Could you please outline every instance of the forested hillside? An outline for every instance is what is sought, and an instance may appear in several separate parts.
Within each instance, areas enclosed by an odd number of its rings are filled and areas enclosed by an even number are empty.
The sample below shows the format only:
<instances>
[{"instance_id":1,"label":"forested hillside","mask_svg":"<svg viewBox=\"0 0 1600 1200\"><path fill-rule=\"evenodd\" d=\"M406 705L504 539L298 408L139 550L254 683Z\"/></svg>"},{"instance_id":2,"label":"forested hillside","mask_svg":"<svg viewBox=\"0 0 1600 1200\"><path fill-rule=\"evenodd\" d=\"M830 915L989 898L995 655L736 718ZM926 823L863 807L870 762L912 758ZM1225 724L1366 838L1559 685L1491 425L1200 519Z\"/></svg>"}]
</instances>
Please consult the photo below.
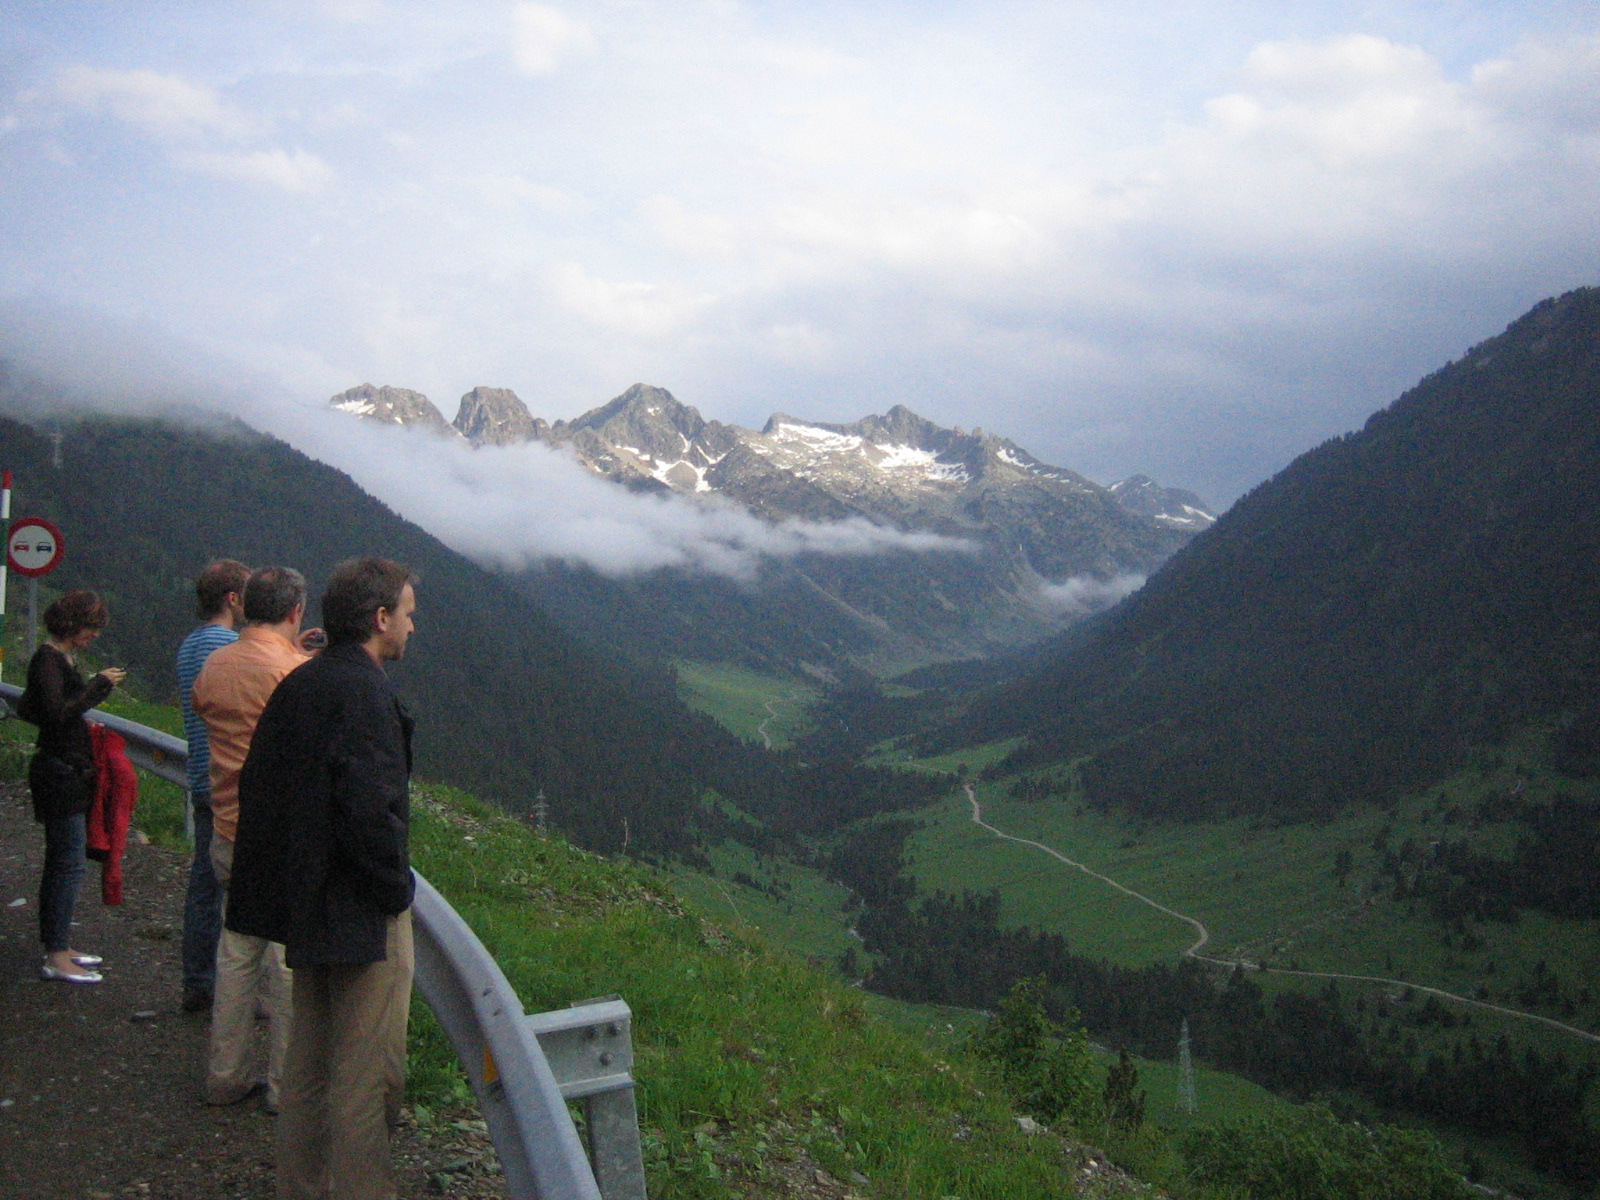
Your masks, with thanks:
<instances>
[{"instance_id":1,"label":"forested hillside","mask_svg":"<svg viewBox=\"0 0 1600 1200\"><path fill-rule=\"evenodd\" d=\"M1354 433L1325 442L1245 497L1092 632L1046 654L1044 667L973 710L956 736L968 742L1026 735L1012 767L1084 757L1082 776L1090 802L1180 817L1251 810L1310 816L1360 798L1384 798L1453 769L1468 745L1492 741L1531 720L1549 719L1570 770L1593 769L1600 672L1600 289L1585 289L1542 303L1506 331L1429 377Z\"/></svg>"},{"instance_id":2,"label":"forested hillside","mask_svg":"<svg viewBox=\"0 0 1600 1200\"><path fill-rule=\"evenodd\" d=\"M17 474L14 513L48 517L64 529L66 564L45 582L52 588L91 586L107 596L114 618L100 649L132 669L157 695L175 693L172 654L193 621L193 576L211 557L232 556L251 564L286 563L307 573L314 599L334 563L353 555L376 552L405 561L420 572L418 633L393 676L418 721L419 772L471 787L522 810L542 788L555 823L591 849L690 853L727 818L699 802L710 788L783 828L804 809L849 808L862 780L846 769L823 777L752 749L679 702L671 672L661 664L617 660L576 643L517 588L463 558L356 487L348 477L240 424L191 425L94 417L51 424L62 434L58 469L50 439L30 425L0 417L0 463Z\"/></svg>"}]
</instances>

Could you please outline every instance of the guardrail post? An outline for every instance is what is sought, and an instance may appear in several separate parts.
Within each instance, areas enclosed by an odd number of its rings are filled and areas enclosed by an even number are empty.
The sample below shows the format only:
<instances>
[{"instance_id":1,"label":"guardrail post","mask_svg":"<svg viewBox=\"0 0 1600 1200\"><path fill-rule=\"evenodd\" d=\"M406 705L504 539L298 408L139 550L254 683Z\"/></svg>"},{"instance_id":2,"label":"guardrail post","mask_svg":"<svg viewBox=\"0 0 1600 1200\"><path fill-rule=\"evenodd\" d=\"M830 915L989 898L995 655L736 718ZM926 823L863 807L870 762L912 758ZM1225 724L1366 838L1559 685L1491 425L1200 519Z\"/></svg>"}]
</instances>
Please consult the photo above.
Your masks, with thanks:
<instances>
[{"instance_id":1,"label":"guardrail post","mask_svg":"<svg viewBox=\"0 0 1600 1200\"><path fill-rule=\"evenodd\" d=\"M413 902L416 956L415 986L434 1012L463 1065L493 1139L512 1200L603 1200L585 1151L553 1073L537 1037L526 1024L522 1005L500 968L460 916L419 873Z\"/></svg>"},{"instance_id":2,"label":"guardrail post","mask_svg":"<svg viewBox=\"0 0 1600 1200\"><path fill-rule=\"evenodd\" d=\"M524 1020L537 1037L565 1100L583 1102L592 1166L603 1200L647 1200L632 1073L631 1009L617 996L578 1002L567 1009L528 1015Z\"/></svg>"}]
</instances>

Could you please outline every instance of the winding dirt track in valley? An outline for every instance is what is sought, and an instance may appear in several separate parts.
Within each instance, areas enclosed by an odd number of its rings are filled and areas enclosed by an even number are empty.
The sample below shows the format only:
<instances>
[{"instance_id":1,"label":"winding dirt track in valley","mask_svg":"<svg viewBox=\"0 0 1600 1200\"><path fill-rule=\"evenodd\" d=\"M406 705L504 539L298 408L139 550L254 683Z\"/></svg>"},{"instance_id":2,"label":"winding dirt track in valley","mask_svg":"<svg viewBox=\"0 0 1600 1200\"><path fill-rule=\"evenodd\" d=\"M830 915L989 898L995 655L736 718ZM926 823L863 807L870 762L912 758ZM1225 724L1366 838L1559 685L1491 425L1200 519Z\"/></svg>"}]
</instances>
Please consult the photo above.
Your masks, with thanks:
<instances>
[{"instance_id":1,"label":"winding dirt track in valley","mask_svg":"<svg viewBox=\"0 0 1600 1200\"><path fill-rule=\"evenodd\" d=\"M777 700L771 700L763 702L763 706L770 715L757 726L757 731L763 742L764 749L771 751L774 746L773 741L768 729L769 725L780 716L774 705L781 703L795 703L799 698L800 693L793 692Z\"/></svg>"},{"instance_id":2,"label":"winding dirt track in valley","mask_svg":"<svg viewBox=\"0 0 1600 1200\"><path fill-rule=\"evenodd\" d=\"M1541 1024L1590 1042L1600 1043L1599 1035L1545 1016L1514 1009L1430 986L1397 979L1361 974L1310 971L1265 966L1241 959L1223 959L1201 953L1210 940L1209 932L1201 920L1170 908L1143 894L1040 842L1007 833L984 820L980 803L971 784L963 784L971 810L971 822L1000 839L1036 849L1102 883L1190 927L1196 935L1196 941L1183 952L1183 957L1224 967L1306 978L1344 980L1400 987L1454 1002Z\"/></svg>"},{"instance_id":3,"label":"winding dirt track in valley","mask_svg":"<svg viewBox=\"0 0 1600 1200\"><path fill-rule=\"evenodd\" d=\"M778 715L774 707L774 701L765 701L764 706L769 716L758 725L758 732L762 739L764 749L770 751L773 747L772 739L767 728Z\"/></svg>"}]
</instances>

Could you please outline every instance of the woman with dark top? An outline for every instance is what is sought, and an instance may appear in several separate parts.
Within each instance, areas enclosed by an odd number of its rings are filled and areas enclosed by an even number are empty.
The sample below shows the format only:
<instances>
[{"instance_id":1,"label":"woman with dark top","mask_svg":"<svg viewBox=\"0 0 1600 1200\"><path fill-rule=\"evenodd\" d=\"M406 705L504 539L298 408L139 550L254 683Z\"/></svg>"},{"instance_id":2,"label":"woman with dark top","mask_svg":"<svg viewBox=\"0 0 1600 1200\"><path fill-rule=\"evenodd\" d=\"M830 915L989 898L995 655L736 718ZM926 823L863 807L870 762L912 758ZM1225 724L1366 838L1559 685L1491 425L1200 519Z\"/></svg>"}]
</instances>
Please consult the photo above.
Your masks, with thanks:
<instances>
[{"instance_id":1,"label":"woman with dark top","mask_svg":"<svg viewBox=\"0 0 1600 1200\"><path fill-rule=\"evenodd\" d=\"M69 934L80 884L85 868L86 816L95 795L96 771L88 723L84 715L125 679L122 668L107 668L86 681L76 667L76 653L91 644L107 623L108 611L96 592L79 589L65 593L45 610L44 621L50 637L29 662L26 689L18 704L18 715L39 727L36 753L30 764L29 779L35 818L45 826L45 856L39 895L40 934L46 955L40 976L47 980L89 984L101 982L99 957L70 948Z\"/></svg>"}]
</instances>

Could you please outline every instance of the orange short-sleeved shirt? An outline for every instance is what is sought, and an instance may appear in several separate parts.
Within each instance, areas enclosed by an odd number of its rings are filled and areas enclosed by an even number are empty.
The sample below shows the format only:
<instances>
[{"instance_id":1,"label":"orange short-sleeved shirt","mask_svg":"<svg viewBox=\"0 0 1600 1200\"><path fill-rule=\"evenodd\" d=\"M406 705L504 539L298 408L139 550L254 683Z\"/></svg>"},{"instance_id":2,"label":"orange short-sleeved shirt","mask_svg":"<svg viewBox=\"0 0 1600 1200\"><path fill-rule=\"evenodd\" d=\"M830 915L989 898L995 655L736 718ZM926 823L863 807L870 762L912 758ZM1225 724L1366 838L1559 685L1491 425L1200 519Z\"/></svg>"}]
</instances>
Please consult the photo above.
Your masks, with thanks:
<instances>
[{"instance_id":1,"label":"orange short-sleeved shirt","mask_svg":"<svg viewBox=\"0 0 1600 1200\"><path fill-rule=\"evenodd\" d=\"M270 626L246 625L235 642L211 652L193 687L193 708L207 726L211 758L211 799L214 833L232 842L237 836L239 778L259 717L280 680L309 658L296 644Z\"/></svg>"}]
</instances>

